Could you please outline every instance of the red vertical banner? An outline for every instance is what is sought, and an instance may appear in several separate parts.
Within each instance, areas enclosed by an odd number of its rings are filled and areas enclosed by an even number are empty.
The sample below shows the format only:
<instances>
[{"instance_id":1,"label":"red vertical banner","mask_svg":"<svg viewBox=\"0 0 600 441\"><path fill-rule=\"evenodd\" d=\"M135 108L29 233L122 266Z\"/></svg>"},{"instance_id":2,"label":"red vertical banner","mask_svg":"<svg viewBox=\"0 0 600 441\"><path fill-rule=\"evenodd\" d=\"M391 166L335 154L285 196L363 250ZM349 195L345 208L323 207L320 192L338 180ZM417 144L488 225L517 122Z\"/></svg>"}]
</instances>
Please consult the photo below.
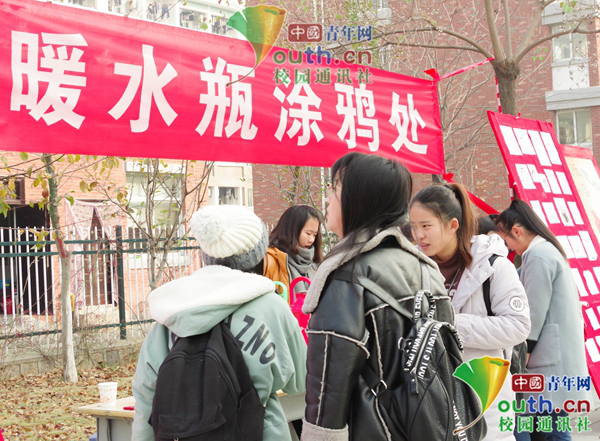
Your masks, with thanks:
<instances>
[{"instance_id":1,"label":"red vertical banner","mask_svg":"<svg viewBox=\"0 0 600 441\"><path fill-rule=\"evenodd\" d=\"M600 171L592 153L592 149L578 147L561 145L564 156L580 198L588 216L592 228L599 243L600 241Z\"/></svg>"},{"instance_id":2,"label":"red vertical banner","mask_svg":"<svg viewBox=\"0 0 600 441\"><path fill-rule=\"evenodd\" d=\"M509 183L521 199L527 201L542 220L555 235L565 250L583 307L583 314L585 326L585 342L589 372L597 390L600 386L600 305L600 276L599 243L573 178L562 148L559 144L552 125L546 122L521 118L492 112L487 113L509 173Z\"/></svg>"}]
</instances>

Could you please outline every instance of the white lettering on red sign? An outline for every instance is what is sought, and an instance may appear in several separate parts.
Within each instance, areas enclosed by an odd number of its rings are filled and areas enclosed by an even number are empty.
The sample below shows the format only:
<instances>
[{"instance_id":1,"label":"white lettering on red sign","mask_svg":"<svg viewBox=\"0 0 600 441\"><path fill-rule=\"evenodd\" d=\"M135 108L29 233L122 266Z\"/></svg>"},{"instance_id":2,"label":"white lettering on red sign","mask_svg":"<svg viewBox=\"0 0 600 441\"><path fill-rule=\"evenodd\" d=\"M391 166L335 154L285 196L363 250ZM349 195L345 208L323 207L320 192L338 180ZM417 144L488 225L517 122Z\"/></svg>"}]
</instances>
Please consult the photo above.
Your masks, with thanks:
<instances>
[{"instance_id":1,"label":"white lettering on red sign","mask_svg":"<svg viewBox=\"0 0 600 441\"><path fill-rule=\"evenodd\" d=\"M239 131L242 139L251 140L255 138L258 129L252 122L252 91L251 84L237 80L245 76L254 77L254 71L249 67L226 63L224 59L218 58L215 70L212 73L213 65L211 58L204 58L203 63L205 70L200 73L201 80L207 82L207 93L200 93L200 103L207 105L202 118L196 130L202 137L211 122L215 118L214 137L222 137L227 107L229 109L229 116L225 131L227 138ZM226 93L230 90L230 98ZM231 83L230 87L226 86Z\"/></svg>"},{"instance_id":2,"label":"white lettering on red sign","mask_svg":"<svg viewBox=\"0 0 600 441\"><path fill-rule=\"evenodd\" d=\"M317 142L324 138L317 122L322 120L322 115L320 111L316 110L310 110L310 106L319 109L322 100L314 93L308 84L295 84L290 94L286 97L285 93L277 86L272 94L282 103L279 124L275 136L280 142L286 132L289 138L293 138L302 128L302 132L297 141L297 145L302 146L307 145L313 132ZM298 104L300 107L291 107L287 110L283 105L286 100L292 106ZM291 127L286 131L288 124L288 118L294 118ZM304 90L304 96L300 93Z\"/></svg>"},{"instance_id":3,"label":"white lettering on red sign","mask_svg":"<svg viewBox=\"0 0 600 441\"><path fill-rule=\"evenodd\" d=\"M336 83L334 88L338 93L338 99L336 107L338 114L344 116L344 120L341 128L337 133L339 138L346 141L349 149L356 148L356 136L371 139L368 143L370 151L377 151L379 147L379 138L378 121L374 118L376 110L374 102L373 92L366 89L366 84L361 84L358 89L350 85ZM357 104L354 108L354 100Z\"/></svg>"},{"instance_id":4,"label":"white lettering on red sign","mask_svg":"<svg viewBox=\"0 0 600 441\"><path fill-rule=\"evenodd\" d=\"M392 96L392 103L391 116L389 122L395 126L398 132L398 136L392 147L398 152L402 146L406 146L410 150L419 154L427 154L427 144L418 144L418 126L422 129L427 126L415 107L412 94L407 94L407 105L401 104L399 95L394 92ZM409 137L409 125L410 127L410 140Z\"/></svg>"},{"instance_id":5,"label":"white lettering on red sign","mask_svg":"<svg viewBox=\"0 0 600 441\"><path fill-rule=\"evenodd\" d=\"M74 109L78 102L82 87L86 87L86 77L81 75L85 72L85 63L80 61L84 52L76 46L88 46L85 40L81 34L60 34L42 33L42 58L39 57L39 35L25 32L12 31L12 50L11 65L13 81L13 86L11 94L11 111L20 111L22 105L30 110L29 114L37 121L42 118L48 126L62 120L78 130L86 117L76 113ZM40 83L47 83L47 88L40 99Z\"/></svg>"},{"instance_id":6,"label":"white lettering on red sign","mask_svg":"<svg viewBox=\"0 0 600 441\"><path fill-rule=\"evenodd\" d=\"M178 115L167 102L162 89L177 76L176 70L168 63L159 76L153 54L153 46L142 44L143 66L115 62L114 73L118 75L129 76L130 80L122 96L115 106L108 113L117 121L131 105L141 84L142 87L138 119L130 121L131 132L138 133L146 131L149 127L150 115L153 99L165 123L169 126Z\"/></svg>"}]
</instances>

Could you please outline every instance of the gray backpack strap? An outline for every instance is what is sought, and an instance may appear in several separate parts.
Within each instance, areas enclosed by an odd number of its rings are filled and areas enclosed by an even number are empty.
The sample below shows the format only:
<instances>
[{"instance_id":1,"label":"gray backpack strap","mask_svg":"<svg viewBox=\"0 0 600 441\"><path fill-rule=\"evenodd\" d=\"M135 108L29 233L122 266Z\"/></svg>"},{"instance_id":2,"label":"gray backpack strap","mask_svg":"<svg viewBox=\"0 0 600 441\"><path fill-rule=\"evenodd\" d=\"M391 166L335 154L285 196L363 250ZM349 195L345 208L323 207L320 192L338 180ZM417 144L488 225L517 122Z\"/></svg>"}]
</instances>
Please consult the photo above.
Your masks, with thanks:
<instances>
[{"instance_id":1,"label":"gray backpack strap","mask_svg":"<svg viewBox=\"0 0 600 441\"><path fill-rule=\"evenodd\" d=\"M358 284L369 291L401 315L413 321L421 317L422 301L423 296L427 299L426 317L432 318L435 311L435 301L430 290L431 284L431 276L427 268L427 264L422 261L419 261L421 268L421 288L415 295L414 312L407 309L401 302L404 300L408 301L414 298L409 296L400 300L395 298L374 281L364 276L357 277L347 270L336 271L334 277L336 279Z\"/></svg>"},{"instance_id":2,"label":"gray backpack strap","mask_svg":"<svg viewBox=\"0 0 600 441\"><path fill-rule=\"evenodd\" d=\"M364 276L357 277L357 283L359 284L369 291L401 315L408 318L412 321L413 317L413 313L403 306L398 300L388 293L379 285L375 282Z\"/></svg>"},{"instance_id":3,"label":"gray backpack strap","mask_svg":"<svg viewBox=\"0 0 600 441\"><path fill-rule=\"evenodd\" d=\"M431 292L431 276L427 267L426 263L420 260L419 261L421 269L421 288L423 291L427 291Z\"/></svg>"}]
</instances>

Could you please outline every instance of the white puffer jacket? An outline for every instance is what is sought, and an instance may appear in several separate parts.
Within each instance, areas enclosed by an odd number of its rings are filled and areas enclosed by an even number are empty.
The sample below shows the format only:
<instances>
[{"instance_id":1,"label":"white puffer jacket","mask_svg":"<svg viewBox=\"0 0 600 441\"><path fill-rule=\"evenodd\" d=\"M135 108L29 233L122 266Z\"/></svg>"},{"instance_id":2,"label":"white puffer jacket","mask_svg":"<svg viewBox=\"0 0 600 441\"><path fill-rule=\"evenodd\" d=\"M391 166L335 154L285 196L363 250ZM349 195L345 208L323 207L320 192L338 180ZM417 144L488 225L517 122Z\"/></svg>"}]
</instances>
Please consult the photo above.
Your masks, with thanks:
<instances>
[{"instance_id":1,"label":"white puffer jacket","mask_svg":"<svg viewBox=\"0 0 600 441\"><path fill-rule=\"evenodd\" d=\"M463 273L452 301L455 312L455 326L463 342L465 361L475 358L486 356L504 358L510 360L513 346L526 340L530 331L530 315L527 297L514 265L506 258L508 251L499 235L493 234L489 236L482 235L476 236L472 239L471 253L474 261ZM512 431L499 431L500 417L509 418L515 423L513 412L501 413L498 409L498 402L505 400L512 404L515 397L511 387L511 377L509 372L500 394L484 415L488 428L486 440L515 440ZM483 295L483 283L490 277L490 295L491 305L494 316L488 316ZM492 267L488 260L494 254L499 255Z\"/></svg>"}]
</instances>

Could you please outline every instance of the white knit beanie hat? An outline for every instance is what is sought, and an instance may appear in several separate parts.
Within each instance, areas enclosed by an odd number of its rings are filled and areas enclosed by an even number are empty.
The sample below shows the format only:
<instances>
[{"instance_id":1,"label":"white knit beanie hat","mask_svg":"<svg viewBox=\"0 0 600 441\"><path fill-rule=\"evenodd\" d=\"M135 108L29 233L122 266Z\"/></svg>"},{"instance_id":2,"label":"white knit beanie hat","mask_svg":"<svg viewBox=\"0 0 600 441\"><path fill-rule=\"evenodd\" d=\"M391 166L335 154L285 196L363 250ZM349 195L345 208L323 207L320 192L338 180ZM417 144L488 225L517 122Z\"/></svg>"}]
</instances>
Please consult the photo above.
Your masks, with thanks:
<instances>
[{"instance_id":1,"label":"white knit beanie hat","mask_svg":"<svg viewBox=\"0 0 600 441\"><path fill-rule=\"evenodd\" d=\"M264 257L268 244L268 232L262 221L251 211L243 206L225 205L211 205L203 208L194 213L190 222L191 233L199 243L202 250L204 264L210 265L221 265L244 271L254 268Z\"/></svg>"}]
</instances>

